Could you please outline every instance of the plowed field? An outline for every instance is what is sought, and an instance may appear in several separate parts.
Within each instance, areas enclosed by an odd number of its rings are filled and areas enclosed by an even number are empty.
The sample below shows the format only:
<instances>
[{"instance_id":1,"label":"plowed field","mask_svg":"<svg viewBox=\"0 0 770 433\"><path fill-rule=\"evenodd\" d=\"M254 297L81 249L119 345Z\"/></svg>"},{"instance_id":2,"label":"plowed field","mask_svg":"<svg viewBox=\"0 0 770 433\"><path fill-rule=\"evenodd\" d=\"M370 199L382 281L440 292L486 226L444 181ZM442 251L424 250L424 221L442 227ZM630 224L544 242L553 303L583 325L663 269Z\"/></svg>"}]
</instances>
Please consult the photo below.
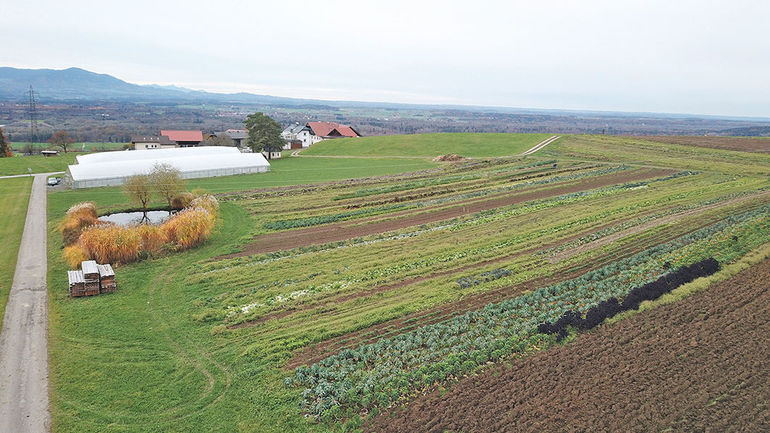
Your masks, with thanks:
<instances>
[{"instance_id":1,"label":"plowed field","mask_svg":"<svg viewBox=\"0 0 770 433\"><path fill-rule=\"evenodd\" d=\"M457 431L481 432L506 431L728 431L752 432L770 431L770 311L770 261L765 261L723 282L676 303L661 307L582 335L570 344L553 348L534 356L513 361L511 365L486 371L481 375L464 379L443 395L435 392L376 418L364 427L368 431L428 432Z\"/></svg>"}]
</instances>

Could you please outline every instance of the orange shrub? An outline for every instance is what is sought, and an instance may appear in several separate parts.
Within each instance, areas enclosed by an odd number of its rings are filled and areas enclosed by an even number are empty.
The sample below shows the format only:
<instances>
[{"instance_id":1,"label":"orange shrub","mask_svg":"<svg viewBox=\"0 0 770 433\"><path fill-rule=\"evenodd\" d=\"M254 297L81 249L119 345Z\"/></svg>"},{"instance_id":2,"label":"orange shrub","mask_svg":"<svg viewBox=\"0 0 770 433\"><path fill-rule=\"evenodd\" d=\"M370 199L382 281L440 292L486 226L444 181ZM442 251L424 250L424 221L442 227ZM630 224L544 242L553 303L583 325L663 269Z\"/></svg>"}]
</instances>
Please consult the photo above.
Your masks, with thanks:
<instances>
[{"instance_id":1,"label":"orange shrub","mask_svg":"<svg viewBox=\"0 0 770 433\"><path fill-rule=\"evenodd\" d=\"M80 266L82 261L90 259L89 258L86 253L80 245L77 244L65 247L63 254L65 260L71 268L76 269Z\"/></svg>"},{"instance_id":2,"label":"orange shrub","mask_svg":"<svg viewBox=\"0 0 770 433\"><path fill-rule=\"evenodd\" d=\"M142 252L153 255L158 253L168 241L168 237L165 232L160 226L147 224L142 224L135 227L134 228L138 233L141 239L141 248Z\"/></svg>"},{"instance_id":3,"label":"orange shrub","mask_svg":"<svg viewBox=\"0 0 770 433\"><path fill-rule=\"evenodd\" d=\"M166 234L169 241L174 243L181 249L187 249L198 245L208 239L215 224L215 214L201 207L189 208L181 211L163 223L161 227Z\"/></svg>"},{"instance_id":4,"label":"orange shrub","mask_svg":"<svg viewBox=\"0 0 770 433\"><path fill-rule=\"evenodd\" d=\"M86 252L89 257L95 260L99 263L126 263L134 261L138 259L142 246L142 239L136 227L124 227L113 225L100 225L90 227L83 231L79 240L79 244Z\"/></svg>"},{"instance_id":5,"label":"orange shrub","mask_svg":"<svg viewBox=\"0 0 770 433\"><path fill-rule=\"evenodd\" d=\"M84 202L72 206L67 212L59 228L62 234L63 241L65 245L70 245L75 243L78 239L80 235L85 228L96 224L99 222L94 204L90 202Z\"/></svg>"}]
</instances>

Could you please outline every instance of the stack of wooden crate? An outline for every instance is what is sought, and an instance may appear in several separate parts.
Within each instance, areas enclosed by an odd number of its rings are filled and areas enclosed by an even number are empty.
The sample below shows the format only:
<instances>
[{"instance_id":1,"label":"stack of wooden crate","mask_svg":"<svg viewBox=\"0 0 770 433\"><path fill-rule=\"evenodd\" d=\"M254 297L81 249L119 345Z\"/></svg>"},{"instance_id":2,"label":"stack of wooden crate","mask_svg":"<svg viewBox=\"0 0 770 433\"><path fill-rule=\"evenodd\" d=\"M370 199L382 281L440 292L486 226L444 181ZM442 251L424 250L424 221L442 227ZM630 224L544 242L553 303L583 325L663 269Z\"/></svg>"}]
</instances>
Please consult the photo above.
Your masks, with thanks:
<instances>
[{"instance_id":1,"label":"stack of wooden crate","mask_svg":"<svg viewBox=\"0 0 770 433\"><path fill-rule=\"evenodd\" d=\"M98 295L100 292L100 277L97 262L92 260L81 262L81 266L85 283L85 296Z\"/></svg>"},{"instance_id":2,"label":"stack of wooden crate","mask_svg":"<svg viewBox=\"0 0 770 433\"><path fill-rule=\"evenodd\" d=\"M85 282L83 276L83 272L80 270L68 270L69 286L70 297L76 297L85 296Z\"/></svg>"},{"instance_id":3,"label":"stack of wooden crate","mask_svg":"<svg viewBox=\"0 0 770 433\"><path fill-rule=\"evenodd\" d=\"M114 271L110 264L101 265L92 260L81 262L81 270L74 270L68 271L70 297L76 297L97 295L101 293L108 293L116 291L117 286Z\"/></svg>"},{"instance_id":4,"label":"stack of wooden crate","mask_svg":"<svg viewBox=\"0 0 770 433\"><path fill-rule=\"evenodd\" d=\"M116 285L115 274L110 264L105 264L103 265L97 265L99 272L100 277L100 281L101 293L108 293L116 291Z\"/></svg>"}]
</instances>

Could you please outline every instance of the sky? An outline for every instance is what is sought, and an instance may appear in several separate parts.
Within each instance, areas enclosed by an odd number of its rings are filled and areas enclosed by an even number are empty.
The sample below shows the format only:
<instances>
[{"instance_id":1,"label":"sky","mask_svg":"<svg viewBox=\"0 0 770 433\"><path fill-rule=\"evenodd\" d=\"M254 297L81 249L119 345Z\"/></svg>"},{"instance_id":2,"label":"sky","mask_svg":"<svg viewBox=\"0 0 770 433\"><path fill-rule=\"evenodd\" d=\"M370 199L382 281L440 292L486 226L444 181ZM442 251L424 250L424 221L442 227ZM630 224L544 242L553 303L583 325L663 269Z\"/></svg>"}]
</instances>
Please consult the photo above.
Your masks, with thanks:
<instances>
[{"instance_id":1,"label":"sky","mask_svg":"<svg viewBox=\"0 0 770 433\"><path fill-rule=\"evenodd\" d=\"M256 0L178 1L0 0L0 66L61 69L75 66L141 84L170 84L216 92L248 92L300 98L437 104L456 104L530 108L678 113L770 117L770 36L765 29L770 19L770 1L651 0L427 1L338 1Z\"/></svg>"}]
</instances>

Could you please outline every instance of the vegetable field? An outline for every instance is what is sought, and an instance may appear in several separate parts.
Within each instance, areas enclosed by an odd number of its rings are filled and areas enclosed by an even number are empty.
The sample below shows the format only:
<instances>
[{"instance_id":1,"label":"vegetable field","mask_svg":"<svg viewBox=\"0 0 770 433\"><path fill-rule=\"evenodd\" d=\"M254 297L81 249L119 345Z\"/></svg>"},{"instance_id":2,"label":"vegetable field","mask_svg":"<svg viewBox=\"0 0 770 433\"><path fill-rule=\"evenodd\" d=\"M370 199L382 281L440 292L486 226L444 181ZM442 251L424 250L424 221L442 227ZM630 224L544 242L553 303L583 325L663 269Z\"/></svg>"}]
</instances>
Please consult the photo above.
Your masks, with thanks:
<instances>
[{"instance_id":1,"label":"vegetable field","mask_svg":"<svg viewBox=\"0 0 770 433\"><path fill-rule=\"evenodd\" d=\"M670 326L654 317L681 304L639 313L652 303L678 296L702 275L714 280L770 243L770 155L665 143L629 137L566 136L526 158L520 153L540 141L540 135L451 135L386 138L375 146L361 139L324 142L304 152L334 157L293 157L276 163L275 184L247 176L208 181L222 208L210 239L197 249L120 267L121 292L107 297L71 300L57 275L63 270L60 236L49 237L50 271L54 423L57 431L338 431L377 430L414 431L426 419L430 430L491 431L508 416L520 417L534 405L566 405L564 399L546 403L523 371L550 371L551 379L575 386L563 395L595 395L568 373L597 351L595 339L622 340L632 321ZM498 398L486 407L477 426L438 413L472 410L462 404L487 392L483 386L505 376L490 394ZM57 191L49 197L50 226L56 227L68 206L85 199L81 191ZM454 163L430 163L431 156L476 148L479 153ZM118 209L120 204L102 188L93 199L101 208ZM357 175L352 179L319 172L326 164ZM452 150L429 150L424 140L439 140ZM625 393L633 414L643 394ZM574 368L560 368L559 358L571 359L578 352ZM565 318L554 332L540 325ZM651 331L647 337L681 342ZM402 170L382 167L402 160ZM532 389L519 396L517 382ZM680 425L655 421L650 428ZM692 302L712 289L679 302ZM604 425L574 424L579 429Z\"/></svg>"}]
</instances>

